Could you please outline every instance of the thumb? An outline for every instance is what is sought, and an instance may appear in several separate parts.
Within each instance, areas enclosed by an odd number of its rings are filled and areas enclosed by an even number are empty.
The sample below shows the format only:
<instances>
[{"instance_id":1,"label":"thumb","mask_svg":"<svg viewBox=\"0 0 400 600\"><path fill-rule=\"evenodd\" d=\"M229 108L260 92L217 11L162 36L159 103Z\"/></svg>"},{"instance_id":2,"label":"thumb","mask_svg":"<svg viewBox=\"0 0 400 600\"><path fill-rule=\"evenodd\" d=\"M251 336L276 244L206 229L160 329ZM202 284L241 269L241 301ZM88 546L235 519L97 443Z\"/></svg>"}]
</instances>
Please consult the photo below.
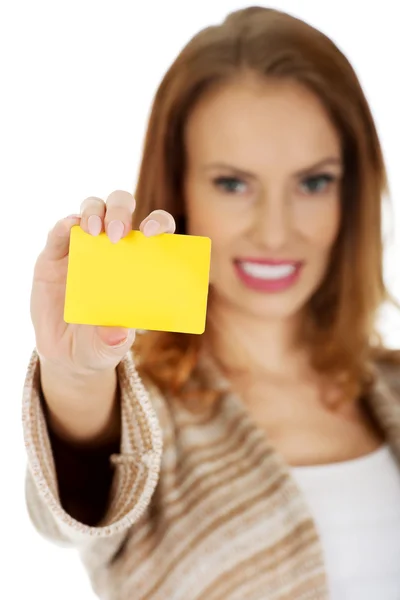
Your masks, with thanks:
<instances>
[{"instance_id":1,"label":"thumb","mask_svg":"<svg viewBox=\"0 0 400 600\"><path fill-rule=\"evenodd\" d=\"M131 345L135 338L135 330L131 329L116 327L102 327L98 326L97 329L100 340L107 346L115 348L121 347L127 344Z\"/></svg>"}]
</instances>

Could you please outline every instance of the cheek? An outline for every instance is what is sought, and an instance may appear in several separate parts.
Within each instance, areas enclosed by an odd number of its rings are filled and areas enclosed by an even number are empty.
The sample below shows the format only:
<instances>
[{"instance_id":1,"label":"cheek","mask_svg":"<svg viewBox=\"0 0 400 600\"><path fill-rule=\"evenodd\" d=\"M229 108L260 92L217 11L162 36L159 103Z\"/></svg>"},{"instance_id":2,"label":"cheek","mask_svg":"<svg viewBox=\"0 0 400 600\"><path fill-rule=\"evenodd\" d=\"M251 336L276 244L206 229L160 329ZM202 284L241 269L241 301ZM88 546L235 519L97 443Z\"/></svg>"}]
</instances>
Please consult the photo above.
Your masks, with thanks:
<instances>
[{"instance_id":1,"label":"cheek","mask_svg":"<svg viewBox=\"0 0 400 600\"><path fill-rule=\"evenodd\" d=\"M207 195L199 184L189 177L185 186L185 197L186 219L187 233L190 235L206 236L211 237L210 232L217 228L217 216L213 210L212 205L207 199Z\"/></svg>"},{"instance_id":2,"label":"cheek","mask_svg":"<svg viewBox=\"0 0 400 600\"><path fill-rule=\"evenodd\" d=\"M340 201L336 199L322 199L321 201L317 200L313 202L318 203L310 206L297 211L297 229L308 243L323 250L329 250L336 240L340 226Z\"/></svg>"},{"instance_id":3,"label":"cheek","mask_svg":"<svg viewBox=\"0 0 400 600\"><path fill-rule=\"evenodd\" d=\"M225 279L229 272L227 269L227 263L231 258L232 253L237 245L237 240L240 239L241 231L239 231L237 219L232 214L226 215L217 204L212 206L207 201L199 202L195 202L193 196L187 204L187 233L191 235L208 236L212 242L210 277L210 282L214 283Z\"/></svg>"},{"instance_id":4,"label":"cheek","mask_svg":"<svg viewBox=\"0 0 400 600\"><path fill-rule=\"evenodd\" d=\"M233 244L239 235L235 233L235 227L229 220L225 219L214 211L201 210L203 211L188 211L187 218L187 231L188 235L206 236L212 239L212 254L216 257L223 253L226 253Z\"/></svg>"},{"instance_id":5,"label":"cheek","mask_svg":"<svg viewBox=\"0 0 400 600\"><path fill-rule=\"evenodd\" d=\"M193 190L191 195L189 188L186 202L187 214L187 233L191 235L207 236L211 238L214 252L225 247L239 235L237 224L238 219L235 218L235 212L229 209L228 204L220 201L211 197L205 193L199 193L199 190Z\"/></svg>"},{"instance_id":6,"label":"cheek","mask_svg":"<svg viewBox=\"0 0 400 600\"><path fill-rule=\"evenodd\" d=\"M218 215L208 207L206 202L204 202L202 207L199 202L189 201L187 204L187 231L189 235L209 236L212 240L219 228L219 222Z\"/></svg>"}]
</instances>

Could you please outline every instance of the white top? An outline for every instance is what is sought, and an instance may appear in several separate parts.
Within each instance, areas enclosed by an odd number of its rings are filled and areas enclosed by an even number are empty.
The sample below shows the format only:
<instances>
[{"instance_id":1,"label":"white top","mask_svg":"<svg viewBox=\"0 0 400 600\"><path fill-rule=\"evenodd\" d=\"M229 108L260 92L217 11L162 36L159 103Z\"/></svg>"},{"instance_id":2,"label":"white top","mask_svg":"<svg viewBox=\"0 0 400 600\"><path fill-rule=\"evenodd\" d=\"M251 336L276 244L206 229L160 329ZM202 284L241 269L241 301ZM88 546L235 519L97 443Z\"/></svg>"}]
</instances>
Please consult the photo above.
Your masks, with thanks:
<instances>
[{"instance_id":1,"label":"white top","mask_svg":"<svg viewBox=\"0 0 400 600\"><path fill-rule=\"evenodd\" d=\"M400 600L400 471L389 447L385 445L368 456L353 460L321 466L293 467L291 471L312 512L325 554L326 567L332 600Z\"/></svg>"}]
</instances>

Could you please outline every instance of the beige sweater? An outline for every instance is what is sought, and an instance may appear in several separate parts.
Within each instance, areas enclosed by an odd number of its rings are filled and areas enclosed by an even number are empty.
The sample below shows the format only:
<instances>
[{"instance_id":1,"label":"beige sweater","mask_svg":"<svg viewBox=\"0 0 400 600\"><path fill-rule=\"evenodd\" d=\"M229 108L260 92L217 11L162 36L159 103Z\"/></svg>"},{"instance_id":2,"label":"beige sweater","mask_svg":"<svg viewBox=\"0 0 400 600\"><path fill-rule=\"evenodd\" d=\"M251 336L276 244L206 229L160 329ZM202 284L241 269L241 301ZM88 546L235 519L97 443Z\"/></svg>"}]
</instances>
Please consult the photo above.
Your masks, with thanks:
<instances>
[{"instance_id":1,"label":"beige sweater","mask_svg":"<svg viewBox=\"0 0 400 600\"><path fill-rule=\"evenodd\" d=\"M307 506L286 465L269 443L267 436L254 422L239 399L227 391L216 408L195 415L161 397L151 385L144 387L136 372L131 353L127 355L118 368L122 399L122 437L120 450L110 457L114 468L111 498L105 516L97 526L91 527L73 518L61 504L52 450L43 410L39 382L39 360L34 351L29 367L24 390L23 411L24 432L29 465L26 486L28 511L37 530L52 541L73 545L79 550L95 591L101 599L112 600L297 600L329 598L322 552L315 526ZM400 372L396 367L379 366L377 380L368 402L400 463Z\"/></svg>"}]
</instances>

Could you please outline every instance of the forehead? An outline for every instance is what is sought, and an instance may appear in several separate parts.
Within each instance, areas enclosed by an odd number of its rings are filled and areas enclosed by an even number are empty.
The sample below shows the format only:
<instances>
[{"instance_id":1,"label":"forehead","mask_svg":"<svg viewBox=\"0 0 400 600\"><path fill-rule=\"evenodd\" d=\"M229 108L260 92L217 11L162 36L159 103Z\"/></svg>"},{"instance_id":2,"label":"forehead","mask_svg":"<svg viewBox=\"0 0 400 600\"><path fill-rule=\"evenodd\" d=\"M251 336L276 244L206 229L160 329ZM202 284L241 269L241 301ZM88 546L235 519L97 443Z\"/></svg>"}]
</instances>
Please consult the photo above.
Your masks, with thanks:
<instances>
[{"instance_id":1,"label":"forehead","mask_svg":"<svg viewBox=\"0 0 400 600\"><path fill-rule=\"evenodd\" d=\"M326 155L340 155L340 142L338 133L332 124L324 107L318 97L304 87L294 82L252 80L248 79L226 85L209 93L199 101L189 117L186 128L186 145L190 160L215 161L223 159L239 166L265 167L266 164L284 163L296 168L303 163L318 161Z\"/></svg>"}]
</instances>

